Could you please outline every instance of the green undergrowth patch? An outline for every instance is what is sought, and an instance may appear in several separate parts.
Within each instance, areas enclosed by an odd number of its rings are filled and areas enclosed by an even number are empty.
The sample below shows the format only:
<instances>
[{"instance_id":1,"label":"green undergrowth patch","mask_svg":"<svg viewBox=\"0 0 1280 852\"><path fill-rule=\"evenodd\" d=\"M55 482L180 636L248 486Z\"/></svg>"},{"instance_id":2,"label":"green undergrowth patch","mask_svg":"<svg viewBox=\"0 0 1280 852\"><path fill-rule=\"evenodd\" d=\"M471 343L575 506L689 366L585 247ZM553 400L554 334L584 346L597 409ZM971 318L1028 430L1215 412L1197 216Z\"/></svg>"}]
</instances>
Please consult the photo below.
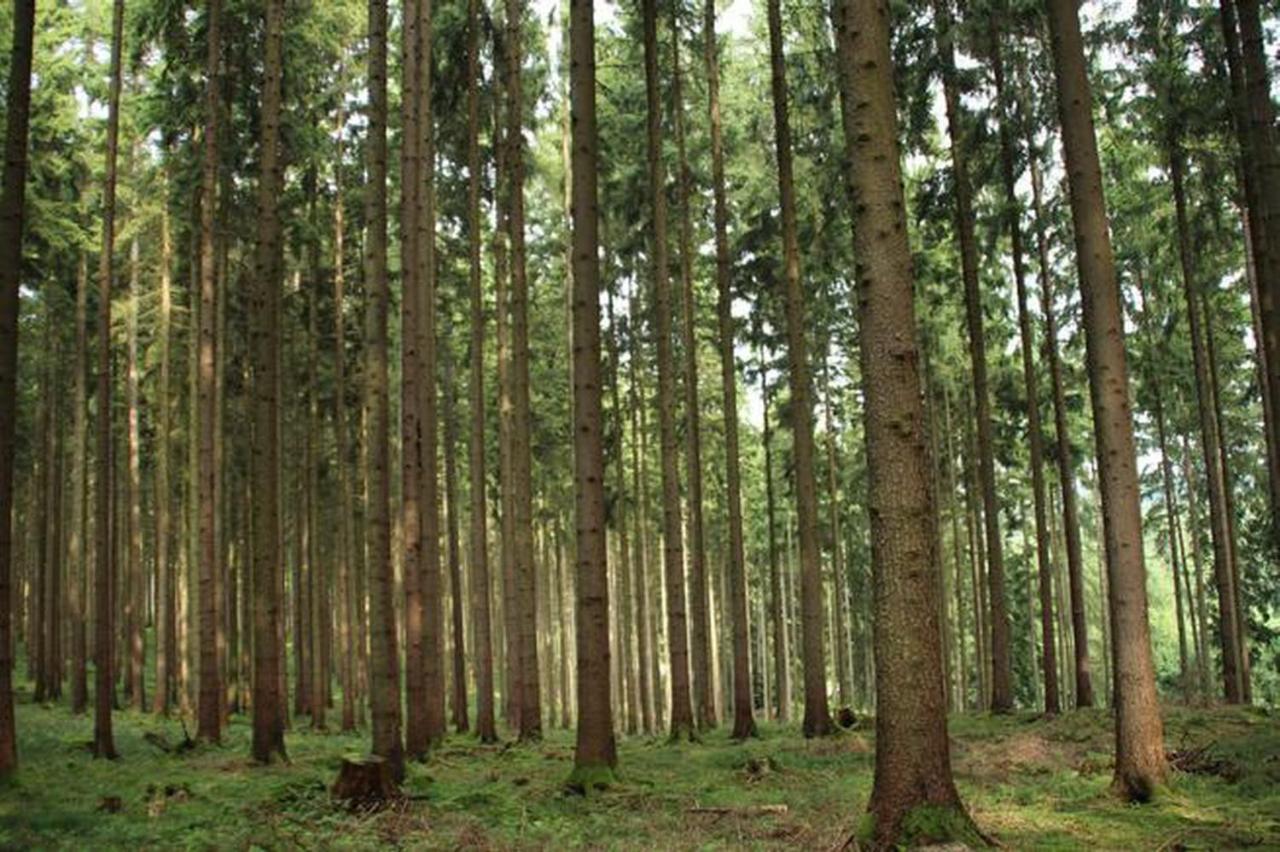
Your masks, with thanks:
<instances>
[{"instance_id":1,"label":"green undergrowth patch","mask_svg":"<svg viewBox=\"0 0 1280 852\"><path fill-rule=\"evenodd\" d=\"M434 849L705 849L836 848L857 831L870 792L874 754L874 731L860 728L838 737L805 740L796 728L762 721L758 738L735 744L725 728L703 733L699 742L670 742L662 735L621 738L617 771L585 796L574 789L572 732L553 728L540 743L483 745L466 735L452 735L424 762L409 765L402 800L373 813L352 812L329 797L343 755L367 751L369 734L312 733L300 718L286 736L290 761L260 768L249 761L249 720L234 717L222 745L184 749L180 722L120 711L115 718L120 761L95 761L90 753L91 718L72 716L65 706L36 706L22 699L18 706L21 773L0 789L0 848L58 849L376 849L392 847ZM951 750L960 792L979 828L1009 849L1280 847L1280 719L1262 710L1167 708L1166 746L1187 763L1155 804L1126 806L1111 795L1111 725L1106 710L1075 712L1046 720L1031 714L955 716L951 724Z\"/></svg>"}]
</instances>

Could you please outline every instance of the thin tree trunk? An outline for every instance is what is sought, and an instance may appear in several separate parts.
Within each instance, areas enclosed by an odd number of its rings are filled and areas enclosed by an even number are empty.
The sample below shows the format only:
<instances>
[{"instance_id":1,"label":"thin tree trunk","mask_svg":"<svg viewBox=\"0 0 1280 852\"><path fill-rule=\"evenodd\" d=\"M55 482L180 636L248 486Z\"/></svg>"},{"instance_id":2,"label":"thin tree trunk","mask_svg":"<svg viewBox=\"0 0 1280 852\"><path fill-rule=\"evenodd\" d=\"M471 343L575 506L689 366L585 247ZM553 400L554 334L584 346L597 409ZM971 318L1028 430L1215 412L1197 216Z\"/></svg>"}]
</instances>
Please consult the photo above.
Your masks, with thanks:
<instances>
[{"instance_id":1,"label":"thin tree trunk","mask_svg":"<svg viewBox=\"0 0 1280 852\"><path fill-rule=\"evenodd\" d=\"M740 740L757 734L753 713L750 649L750 632L742 510L736 367L732 311L731 273L727 232L728 222L720 92L719 50L717 45L715 0L705 0L703 21L704 55L708 94L708 119L711 141L717 298L717 318L724 419L724 441L729 547L728 559L729 605L732 621L734 721L732 737Z\"/></svg>"},{"instance_id":2,"label":"thin tree trunk","mask_svg":"<svg viewBox=\"0 0 1280 852\"><path fill-rule=\"evenodd\" d=\"M1048 0L1048 5L1066 169L1068 174L1082 296L1083 320L1090 371L1090 381L1110 589L1110 617L1115 675L1122 688L1115 690L1116 747L1114 789L1128 800L1148 800L1167 777L1168 767L1163 748L1163 730L1157 698L1149 630L1139 487L1126 355L1123 344L1123 316L1111 245L1092 112L1092 98L1087 76L1077 7L1071 0Z\"/></svg>"},{"instance_id":3,"label":"thin tree trunk","mask_svg":"<svg viewBox=\"0 0 1280 852\"><path fill-rule=\"evenodd\" d=\"M822 365L822 384L828 481L829 521L831 527L833 588L835 597L833 607L835 626L834 636L836 673L841 707L849 707L853 700L849 651L848 623L844 609L846 580L840 516L840 496L837 472L837 458L835 440L835 427L833 418L828 358L824 347Z\"/></svg>"},{"instance_id":4,"label":"thin tree trunk","mask_svg":"<svg viewBox=\"0 0 1280 852\"><path fill-rule=\"evenodd\" d=\"M991 645L991 710L998 713L1009 712L1013 706L1009 627L1004 581L1004 564L994 466L994 455L983 314L978 277L978 259L971 185L968 169L968 140L962 125L961 93L955 67L953 22L948 0L935 0L939 52L941 56L955 200L955 222L959 238L964 286L966 318L974 390L979 469L986 546Z\"/></svg>"},{"instance_id":5,"label":"thin tree trunk","mask_svg":"<svg viewBox=\"0 0 1280 852\"><path fill-rule=\"evenodd\" d=\"M976 834L959 798L951 774L939 629L940 593L933 552L937 546L913 305L911 259L907 236L890 53L888 7L882 0L839 0L835 14L848 177L853 199L861 361L866 397L864 409L869 482L868 499L875 584L876 730L876 770L868 809L873 817L872 836L875 848L892 848L900 842L910 844L911 816L929 810L928 843L953 839L939 834Z\"/></svg>"},{"instance_id":6,"label":"thin tree trunk","mask_svg":"<svg viewBox=\"0 0 1280 852\"><path fill-rule=\"evenodd\" d=\"M773 656L776 704L776 718L783 723L790 721L791 697L788 632L786 625L783 592L782 571L779 561L775 517L775 502L772 455L772 431L769 416L771 404L771 390L768 383L767 369L762 356L760 374L763 417L762 430L765 464L766 508L771 612L773 639Z\"/></svg>"},{"instance_id":7,"label":"thin tree trunk","mask_svg":"<svg viewBox=\"0 0 1280 852\"><path fill-rule=\"evenodd\" d=\"M142 712L145 708L144 580L142 562L142 520L141 498L138 347L138 318L141 284L139 274L140 252L135 236L130 242L129 265L129 301L126 322L126 395L127 417L126 430L127 504L126 581L125 619L128 647L128 689L131 709Z\"/></svg>"},{"instance_id":8,"label":"thin tree trunk","mask_svg":"<svg viewBox=\"0 0 1280 852\"><path fill-rule=\"evenodd\" d=\"M1054 303L1054 289L1046 230L1046 217L1042 207L1042 182L1039 159L1028 131L1029 169L1031 177L1033 211L1036 231L1038 265L1045 325L1045 347L1052 383L1059 484L1062 501L1062 520L1066 552L1074 660L1075 708L1086 708L1095 705L1089 656L1087 622L1085 615L1082 548L1079 527L1073 454L1067 416L1063 370L1058 347L1058 329ZM1026 91L1025 81L1020 88Z\"/></svg>"},{"instance_id":9,"label":"thin tree trunk","mask_svg":"<svg viewBox=\"0 0 1280 852\"><path fill-rule=\"evenodd\" d=\"M170 703L173 661L171 656L174 630L173 568L170 553L171 518L170 503L172 493L169 468L171 444L171 325L172 305L171 282L171 241L169 217L168 173L166 169L163 184L164 189L160 210L159 313L158 343L159 347L159 389L157 395L158 418L156 440L155 523L155 570L156 574L155 601L155 678L152 708L157 715L164 716L168 714ZM79 497L75 497L74 517L80 521ZM83 380L78 378L80 395L83 400Z\"/></svg>"},{"instance_id":10,"label":"thin tree trunk","mask_svg":"<svg viewBox=\"0 0 1280 852\"><path fill-rule=\"evenodd\" d=\"M818 540L816 486L813 464L814 449L811 392L806 338L806 311L799 254L792 169L792 145L788 111L780 0L768 0L772 94L786 292L786 320L797 520L801 570L801 612L805 705L803 730L806 737L823 736L835 731L828 708L822 628L823 594L820 545Z\"/></svg>"},{"instance_id":11,"label":"thin tree trunk","mask_svg":"<svg viewBox=\"0 0 1280 852\"><path fill-rule=\"evenodd\" d=\"M76 340L73 370L72 483L71 530L68 550L70 630L72 668L71 675L72 713L79 714L86 711L88 700L86 656L87 652L88 559L87 468L88 291L89 287L87 252L81 251L78 258L75 321ZM167 500L163 500L164 507L158 510L157 525L167 512ZM0 527L7 523L7 516L0 510ZM167 228L162 227L162 240L167 236ZM159 463L164 469L165 459L163 453ZM162 359L162 375L167 362ZM1 599L0 606L8 605Z\"/></svg>"},{"instance_id":12,"label":"thin tree trunk","mask_svg":"<svg viewBox=\"0 0 1280 852\"><path fill-rule=\"evenodd\" d=\"M678 450L675 423L675 368L672 350L672 309L668 266L666 189L662 153L661 99L657 51L656 0L642 0L647 106L647 138L649 191L652 214L651 250L659 385L658 398L661 443L664 558L672 712L670 726L672 739L694 736L694 724L689 681L689 655L685 597L684 556L678 475Z\"/></svg>"},{"instance_id":13,"label":"thin tree trunk","mask_svg":"<svg viewBox=\"0 0 1280 852\"><path fill-rule=\"evenodd\" d=\"M628 366L629 370L628 405L630 413L632 493L636 506L633 514L632 561L634 568L634 600L637 643L637 662L640 697L641 727L645 733L652 733L659 725L656 720L661 711L655 706L660 700L655 698L658 685L654 661L657 655L656 647L651 644L647 534L647 477L642 477L641 447L644 441L641 423L642 409L638 370L640 347L638 298L633 297L629 311L628 340Z\"/></svg>"},{"instance_id":14,"label":"thin tree trunk","mask_svg":"<svg viewBox=\"0 0 1280 852\"><path fill-rule=\"evenodd\" d=\"M112 729L112 713L114 694L114 621L112 513L112 485L113 481L111 411L111 295L114 272L115 214L119 117L122 70L124 0L114 0L112 18L111 74L106 139L106 160L103 196L103 234L99 262L97 402L97 458L98 466L95 516L96 550L95 597L95 708L94 753L97 758L117 758ZM7 164L7 173L14 168Z\"/></svg>"},{"instance_id":15,"label":"thin tree trunk","mask_svg":"<svg viewBox=\"0 0 1280 852\"><path fill-rule=\"evenodd\" d=\"M457 406L453 360L452 334L447 334L444 341L443 367L444 399L444 449L446 493L447 554L450 590L451 658L452 670L450 715L456 731L462 733L469 731L468 707L466 685L466 651L464 621L464 594L459 547L458 477L455 460L455 451L457 447ZM450 311L448 323L452 325L452 315Z\"/></svg>"}]
</instances>

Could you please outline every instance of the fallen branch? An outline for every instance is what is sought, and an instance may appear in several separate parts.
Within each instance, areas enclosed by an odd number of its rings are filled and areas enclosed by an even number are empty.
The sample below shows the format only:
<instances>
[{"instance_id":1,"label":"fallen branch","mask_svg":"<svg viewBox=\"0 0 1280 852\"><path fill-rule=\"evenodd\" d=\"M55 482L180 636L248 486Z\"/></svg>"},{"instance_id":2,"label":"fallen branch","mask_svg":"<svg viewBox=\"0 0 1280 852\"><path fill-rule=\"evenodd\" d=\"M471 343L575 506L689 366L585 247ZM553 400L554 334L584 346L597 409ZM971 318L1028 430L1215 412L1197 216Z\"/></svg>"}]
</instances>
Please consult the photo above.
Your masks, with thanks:
<instances>
[{"instance_id":1,"label":"fallen branch","mask_svg":"<svg viewBox=\"0 0 1280 852\"><path fill-rule=\"evenodd\" d=\"M788 806L784 804L768 804L755 806L737 807L695 806L688 809L688 813L708 815L731 815L749 816L776 815L788 813Z\"/></svg>"}]
</instances>

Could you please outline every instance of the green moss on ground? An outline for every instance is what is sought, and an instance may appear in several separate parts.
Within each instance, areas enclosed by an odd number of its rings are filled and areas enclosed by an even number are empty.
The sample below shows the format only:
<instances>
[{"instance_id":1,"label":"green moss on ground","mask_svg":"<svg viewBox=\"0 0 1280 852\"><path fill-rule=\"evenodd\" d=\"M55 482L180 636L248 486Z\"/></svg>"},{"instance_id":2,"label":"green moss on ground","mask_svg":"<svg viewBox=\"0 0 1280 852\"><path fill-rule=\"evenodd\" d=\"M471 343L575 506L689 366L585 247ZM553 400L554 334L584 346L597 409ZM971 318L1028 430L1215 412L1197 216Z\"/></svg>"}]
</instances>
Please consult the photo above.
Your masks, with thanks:
<instances>
[{"instance_id":1,"label":"green moss on ground","mask_svg":"<svg viewBox=\"0 0 1280 852\"><path fill-rule=\"evenodd\" d=\"M180 723L126 712L115 715L119 762L94 761L90 753L91 717L73 717L65 706L37 707L23 694L18 707L21 772L0 794L0 848L130 849L153 848L376 849L396 843L408 848L556 849L589 848L649 849L835 848L854 834L863 818L872 778L873 740L870 730L806 742L796 727L760 723L760 738L735 745L726 727L706 734L700 743L668 743L665 734L621 740L618 771L605 789L578 796L565 783L572 773L572 735L549 729L543 742L532 745L482 745L470 737L451 735L426 764L409 765L403 802L375 814L353 814L328 796L343 755L367 751L367 735L312 734L302 720L286 737L292 764L257 768L249 760L250 723L239 716L231 722L224 745L167 754L146 737L152 733L175 745L183 739ZM1065 714L1047 722L1028 714L1000 717L961 715L951 723L953 759L961 794L979 829L1011 849L1280 848L1280 719L1261 710L1168 708L1165 737L1170 751L1208 746L1227 774L1174 773L1169 791L1150 806L1125 806L1109 794L1111 729L1105 710Z\"/></svg>"}]
</instances>

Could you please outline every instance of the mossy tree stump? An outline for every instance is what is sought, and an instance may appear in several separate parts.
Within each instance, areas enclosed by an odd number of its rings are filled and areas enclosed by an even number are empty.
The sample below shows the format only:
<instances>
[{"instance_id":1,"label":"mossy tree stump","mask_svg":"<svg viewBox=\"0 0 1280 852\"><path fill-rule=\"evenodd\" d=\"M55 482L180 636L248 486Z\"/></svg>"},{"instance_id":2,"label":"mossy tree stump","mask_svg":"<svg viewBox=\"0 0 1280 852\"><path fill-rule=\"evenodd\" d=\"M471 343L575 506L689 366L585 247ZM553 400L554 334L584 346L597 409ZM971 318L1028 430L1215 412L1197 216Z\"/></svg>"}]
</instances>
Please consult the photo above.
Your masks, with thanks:
<instances>
[{"instance_id":1,"label":"mossy tree stump","mask_svg":"<svg viewBox=\"0 0 1280 852\"><path fill-rule=\"evenodd\" d=\"M338 776L331 788L331 795L336 799L346 802L350 807L367 809L385 806L400 796L389 762L377 755L348 755L343 758Z\"/></svg>"}]
</instances>

